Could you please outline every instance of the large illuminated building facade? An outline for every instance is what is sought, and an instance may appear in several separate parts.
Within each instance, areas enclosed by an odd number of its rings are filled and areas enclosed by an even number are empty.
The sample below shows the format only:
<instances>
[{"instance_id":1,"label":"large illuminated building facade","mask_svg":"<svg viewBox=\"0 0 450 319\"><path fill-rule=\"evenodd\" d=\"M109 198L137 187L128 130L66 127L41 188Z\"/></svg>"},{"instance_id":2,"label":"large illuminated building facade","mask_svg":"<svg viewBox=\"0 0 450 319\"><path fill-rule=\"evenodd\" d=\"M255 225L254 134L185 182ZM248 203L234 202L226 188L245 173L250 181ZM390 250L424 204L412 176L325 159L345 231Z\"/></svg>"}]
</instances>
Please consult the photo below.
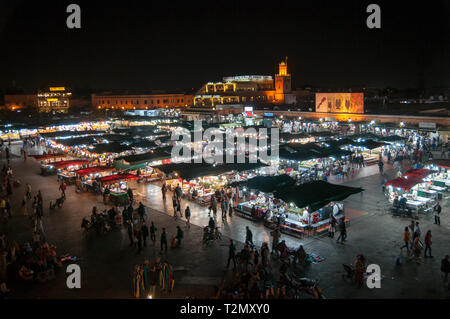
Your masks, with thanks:
<instances>
[{"instance_id":1,"label":"large illuminated building facade","mask_svg":"<svg viewBox=\"0 0 450 319\"><path fill-rule=\"evenodd\" d=\"M113 94L92 94L91 99L93 107L100 109L119 109L126 110L139 109L172 108L180 108L187 107L192 105L192 95L184 94L125 94L121 95Z\"/></svg>"},{"instance_id":2,"label":"large illuminated building facade","mask_svg":"<svg viewBox=\"0 0 450 319\"><path fill-rule=\"evenodd\" d=\"M279 64L279 70L275 77L270 76L254 75L224 77L222 82L208 82L199 89L193 99L194 106L201 107L214 107L218 105L243 104L247 104L251 105L258 104L296 104L296 98L292 91L291 82L291 76L288 72L287 59Z\"/></svg>"},{"instance_id":3,"label":"large illuminated building facade","mask_svg":"<svg viewBox=\"0 0 450 319\"><path fill-rule=\"evenodd\" d=\"M70 107L72 93L68 91L65 87L49 87L43 90L39 90L37 94L5 94L5 108L11 111L20 111L24 109L30 109L35 108L38 112L45 113L66 113Z\"/></svg>"},{"instance_id":4,"label":"large illuminated building facade","mask_svg":"<svg viewBox=\"0 0 450 319\"><path fill-rule=\"evenodd\" d=\"M38 92L37 97L37 103L38 111L42 113L51 113L49 112L58 113L67 113L70 106L70 100L72 93L68 91L65 87L51 87L47 90L42 90Z\"/></svg>"}]
</instances>

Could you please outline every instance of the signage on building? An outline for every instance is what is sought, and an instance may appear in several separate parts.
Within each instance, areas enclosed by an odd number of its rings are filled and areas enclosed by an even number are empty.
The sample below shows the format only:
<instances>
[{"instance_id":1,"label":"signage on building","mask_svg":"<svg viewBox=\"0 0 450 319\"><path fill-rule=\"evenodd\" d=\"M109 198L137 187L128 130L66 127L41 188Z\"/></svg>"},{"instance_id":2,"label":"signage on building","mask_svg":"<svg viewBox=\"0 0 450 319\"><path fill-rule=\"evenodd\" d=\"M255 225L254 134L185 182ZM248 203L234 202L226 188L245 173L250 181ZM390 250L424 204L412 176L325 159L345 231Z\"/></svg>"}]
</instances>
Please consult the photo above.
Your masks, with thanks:
<instances>
[{"instance_id":1,"label":"signage on building","mask_svg":"<svg viewBox=\"0 0 450 319\"><path fill-rule=\"evenodd\" d=\"M316 93L315 95L316 103L315 101L316 108L316 112L333 113L356 113L360 114L364 113L364 97L363 93Z\"/></svg>"},{"instance_id":2,"label":"signage on building","mask_svg":"<svg viewBox=\"0 0 450 319\"><path fill-rule=\"evenodd\" d=\"M260 81L270 81L273 79L272 76L254 75L245 75L243 76L238 76L224 77L223 80L225 82L241 82Z\"/></svg>"},{"instance_id":3,"label":"signage on building","mask_svg":"<svg viewBox=\"0 0 450 319\"><path fill-rule=\"evenodd\" d=\"M430 122L419 122L419 128L436 129L436 123Z\"/></svg>"},{"instance_id":4,"label":"signage on building","mask_svg":"<svg viewBox=\"0 0 450 319\"><path fill-rule=\"evenodd\" d=\"M274 116L273 113L264 113L264 117L273 117Z\"/></svg>"},{"instance_id":5,"label":"signage on building","mask_svg":"<svg viewBox=\"0 0 450 319\"><path fill-rule=\"evenodd\" d=\"M50 91L65 91L65 87L50 87Z\"/></svg>"}]
</instances>

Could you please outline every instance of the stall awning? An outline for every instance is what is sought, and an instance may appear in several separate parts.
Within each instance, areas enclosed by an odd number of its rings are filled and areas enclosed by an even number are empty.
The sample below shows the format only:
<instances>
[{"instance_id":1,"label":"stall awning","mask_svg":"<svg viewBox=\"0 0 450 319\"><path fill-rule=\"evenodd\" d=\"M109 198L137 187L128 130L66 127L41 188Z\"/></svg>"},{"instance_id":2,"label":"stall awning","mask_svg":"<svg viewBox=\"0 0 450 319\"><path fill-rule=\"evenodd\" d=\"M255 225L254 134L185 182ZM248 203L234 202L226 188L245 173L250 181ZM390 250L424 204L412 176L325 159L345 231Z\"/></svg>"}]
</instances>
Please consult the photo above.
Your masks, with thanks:
<instances>
[{"instance_id":1,"label":"stall awning","mask_svg":"<svg viewBox=\"0 0 450 319\"><path fill-rule=\"evenodd\" d=\"M309 206L313 212L314 211L324 206L333 201L340 201L345 199L351 195L364 191L365 189L333 184L322 181L313 181L296 186L292 186L283 188L274 192L274 196L281 199L287 203L293 203L300 208L303 208Z\"/></svg>"},{"instance_id":2,"label":"stall awning","mask_svg":"<svg viewBox=\"0 0 450 319\"><path fill-rule=\"evenodd\" d=\"M156 161L170 159L171 157L171 153L172 147L167 147L163 148L158 148L154 150L141 154L118 157L113 164L119 169L127 169L132 166L135 166L141 164L151 163L151 162Z\"/></svg>"},{"instance_id":3,"label":"stall awning","mask_svg":"<svg viewBox=\"0 0 450 319\"><path fill-rule=\"evenodd\" d=\"M257 176L253 178L244 181L234 182L229 185L234 186L232 187L240 186L268 193L272 192L277 189L280 189L285 187L295 185L295 180L289 176L284 174L285 175L267 176Z\"/></svg>"},{"instance_id":4,"label":"stall awning","mask_svg":"<svg viewBox=\"0 0 450 319\"><path fill-rule=\"evenodd\" d=\"M419 169L411 169L405 172L404 176L408 176L408 178L412 178L421 179L426 177L431 174L435 173L437 172L432 170L426 169L421 168Z\"/></svg>"},{"instance_id":5,"label":"stall awning","mask_svg":"<svg viewBox=\"0 0 450 319\"><path fill-rule=\"evenodd\" d=\"M64 168L70 166L87 164L90 162L87 160L70 160L66 161L62 161L56 162L49 164L59 169Z\"/></svg>"},{"instance_id":6,"label":"stall awning","mask_svg":"<svg viewBox=\"0 0 450 319\"><path fill-rule=\"evenodd\" d=\"M91 151L97 154L116 153L120 153L133 149L131 148L133 147L122 144L119 142L114 142L110 143L106 143L96 144L93 150Z\"/></svg>"},{"instance_id":7,"label":"stall awning","mask_svg":"<svg viewBox=\"0 0 450 319\"><path fill-rule=\"evenodd\" d=\"M173 174L177 177L182 178L186 180L191 180L195 178L206 176L215 176L234 171L239 171L237 172L252 170L257 169L266 165L259 162L257 163L247 163L221 164L213 165L205 163L184 163L170 164L155 166L156 169L158 169L166 174Z\"/></svg>"},{"instance_id":8,"label":"stall awning","mask_svg":"<svg viewBox=\"0 0 450 319\"><path fill-rule=\"evenodd\" d=\"M407 139L407 138L396 135L391 135L393 136L386 136L384 137L380 136L379 139L380 141L389 142L403 141Z\"/></svg>"},{"instance_id":9,"label":"stall awning","mask_svg":"<svg viewBox=\"0 0 450 319\"><path fill-rule=\"evenodd\" d=\"M41 155L31 155L31 157L32 157L39 161L53 158L60 158L68 156L65 154L43 154Z\"/></svg>"},{"instance_id":10,"label":"stall awning","mask_svg":"<svg viewBox=\"0 0 450 319\"><path fill-rule=\"evenodd\" d=\"M418 178L406 178L400 177L389 181L384 184L386 186L390 186L407 190L409 190L416 185L422 183L422 179Z\"/></svg>"},{"instance_id":11,"label":"stall awning","mask_svg":"<svg viewBox=\"0 0 450 319\"><path fill-rule=\"evenodd\" d=\"M88 174L93 174L101 172L109 171L113 171L114 169L113 167L103 166L96 166L92 167L76 170L75 173L81 176L90 175Z\"/></svg>"},{"instance_id":12,"label":"stall awning","mask_svg":"<svg viewBox=\"0 0 450 319\"><path fill-rule=\"evenodd\" d=\"M68 147L82 145L92 145L94 142L95 141L93 137L92 136L89 136L85 137L80 137L65 139L60 139L56 141L56 143L61 144Z\"/></svg>"},{"instance_id":13,"label":"stall awning","mask_svg":"<svg viewBox=\"0 0 450 319\"><path fill-rule=\"evenodd\" d=\"M90 162L87 160L69 160L67 161L63 161L52 163L50 164L58 169L63 168L70 166L87 164Z\"/></svg>"},{"instance_id":14,"label":"stall awning","mask_svg":"<svg viewBox=\"0 0 450 319\"><path fill-rule=\"evenodd\" d=\"M119 181L128 180L134 180L140 178L136 175L132 174L117 174L115 175L106 176L101 178L100 177L100 182L104 184L114 183Z\"/></svg>"},{"instance_id":15,"label":"stall awning","mask_svg":"<svg viewBox=\"0 0 450 319\"><path fill-rule=\"evenodd\" d=\"M435 159L430 161L426 164L433 164L433 165L441 167L445 169L450 170L450 159Z\"/></svg>"}]
</instances>

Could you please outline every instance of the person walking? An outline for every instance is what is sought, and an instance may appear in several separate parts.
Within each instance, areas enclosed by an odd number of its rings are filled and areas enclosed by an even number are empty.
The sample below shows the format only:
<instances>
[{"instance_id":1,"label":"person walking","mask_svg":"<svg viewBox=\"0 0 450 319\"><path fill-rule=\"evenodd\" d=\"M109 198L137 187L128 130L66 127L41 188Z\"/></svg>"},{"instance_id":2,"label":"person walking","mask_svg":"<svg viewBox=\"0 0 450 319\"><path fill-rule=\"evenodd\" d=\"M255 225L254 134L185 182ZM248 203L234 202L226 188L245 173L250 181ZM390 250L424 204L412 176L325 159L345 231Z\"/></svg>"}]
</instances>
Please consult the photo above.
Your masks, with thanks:
<instances>
[{"instance_id":1,"label":"person walking","mask_svg":"<svg viewBox=\"0 0 450 319\"><path fill-rule=\"evenodd\" d=\"M184 217L183 216L181 208L181 196L179 199L177 196L177 216L179 213L180 217Z\"/></svg>"},{"instance_id":2,"label":"person walking","mask_svg":"<svg viewBox=\"0 0 450 319\"><path fill-rule=\"evenodd\" d=\"M153 246L155 246L156 240L156 234L157 228L155 226L153 221L151 221L150 230L149 228L150 232L150 237L153 243Z\"/></svg>"},{"instance_id":3,"label":"person walking","mask_svg":"<svg viewBox=\"0 0 450 319\"><path fill-rule=\"evenodd\" d=\"M67 186L66 184L63 180L60 185L59 190L61 191L62 197L64 197L65 199L66 195L65 193Z\"/></svg>"},{"instance_id":4,"label":"person walking","mask_svg":"<svg viewBox=\"0 0 450 319\"><path fill-rule=\"evenodd\" d=\"M432 251L431 249L432 241L432 237L431 230L428 230L425 236L424 242L425 242L424 258L431 257L429 258L433 258L432 254L431 256ZM429 253L428 257L427 255L427 250Z\"/></svg>"},{"instance_id":5,"label":"person walking","mask_svg":"<svg viewBox=\"0 0 450 319\"><path fill-rule=\"evenodd\" d=\"M211 202L211 209L213 213L214 218L216 218L217 210L217 200L215 196L216 195L212 195Z\"/></svg>"},{"instance_id":6,"label":"person walking","mask_svg":"<svg viewBox=\"0 0 450 319\"><path fill-rule=\"evenodd\" d=\"M181 247L182 240L184 236L184 234L180 226L177 226L177 233L176 237L177 241L177 247Z\"/></svg>"},{"instance_id":7,"label":"person walking","mask_svg":"<svg viewBox=\"0 0 450 319\"><path fill-rule=\"evenodd\" d=\"M130 242L129 246L133 246L135 243L134 239L133 224L131 222L127 221L127 231L129 238Z\"/></svg>"},{"instance_id":8,"label":"person walking","mask_svg":"<svg viewBox=\"0 0 450 319\"><path fill-rule=\"evenodd\" d=\"M165 228L162 228L161 239L161 254L164 250L167 254L167 234Z\"/></svg>"},{"instance_id":9,"label":"person walking","mask_svg":"<svg viewBox=\"0 0 450 319\"><path fill-rule=\"evenodd\" d=\"M162 196L164 202L166 199L167 186L165 181L164 181L161 188Z\"/></svg>"},{"instance_id":10,"label":"person walking","mask_svg":"<svg viewBox=\"0 0 450 319\"><path fill-rule=\"evenodd\" d=\"M176 196L178 200L180 200L182 195L182 190L179 183L178 185L177 183L177 187L175 189L174 193Z\"/></svg>"},{"instance_id":11,"label":"person walking","mask_svg":"<svg viewBox=\"0 0 450 319\"><path fill-rule=\"evenodd\" d=\"M137 246L138 250L136 254L139 254L142 250L142 231L140 226L136 226L135 229L134 233L134 237L135 245Z\"/></svg>"},{"instance_id":12,"label":"person walking","mask_svg":"<svg viewBox=\"0 0 450 319\"><path fill-rule=\"evenodd\" d=\"M330 238L334 238L335 230L336 230L336 226L337 222L335 216L334 218L334 213L332 213L330 218L329 225L329 236ZM337 207L337 205L334 206Z\"/></svg>"},{"instance_id":13,"label":"person walking","mask_svg":"<svg viewBox=\"0 0 450 319\"><path fill-rule=\"evenodd\" d=\"M450 271L450 266L449 255L447 255L442 259L441 264L441 270L444 274L444 284L447 284L448 280L448 275ZM450 290L450 285L448 287Z\"/></svg>"},{"instance_id":14,"label":"person walking","mask_svg":"<svg viewBox=\"0 0 450 319\"><path fill-rule=\"evenodd\" d=\"M246 228L246 236L245 243L248 244L254 245L253 242L252 237L253 239L253 235L251 231L247 225Z\"/></svg>"},{"instance_id":15,"label":"person walking","mask_svg":"<svg viewBox=\"0 0 450 319\"><path fill-rule=\"evenodd\" d=\"M364 282L364 274L366 270L365 263L365 259L363 255L358 255L356 260L355 267L355 279L357 283L360 288L363 286Z\"/></svg>"},{"instance_id":16,"label":"person walking","mask_svg":"<svg viewBox=\"0 0 450 319\"><path fill-rule=\"evenodd\" d=\"M400 247L401 250L406 247L408 253L409 255L409 245L411 238L411 234L408 227L405 227L404 231L403 236L404 245Z\"/></svg>"},{"instance_id":17,"label":"person walking","mask_svg":"<svg viewBox=\"0 0 450 319\"><path fill-rule=\"evenodd\" d=\"M130 187L129 189L128 187L127 193L130 201L130 205L134 204L133 203L133 196L134 198L133 192Z\"/></svg>"},{"instance_id":18,"label":"person walking","mask_svg":"<svg viewBox=\"0 0 450 319\"><path fill-rule=\"evenodd\" d=\"M190 226L190 220L191 214L189 206L186 206L185 210L186 226L189 230Z\"/></svg>"},{"instance_id":19,"label":"person walking","mask_svg":"<svg viewBox=\"0 0 450 319\"><path fill-rule=\"evenodd\" d=\"M177 210L178 204L179 203L175 193L174 192L172 199L174 214L174 218L176 219L178 218L177 214Z\"/></svg>"},{"instance_id":20,"label":"person walking","mask_svg":"<svg viewBox=\"0 0 450 319\"><path fill-rule=\"evenodd\" d=\"M31 193L32 189L30 184L28 183L26 183L26 189L27 187L26 196L28 200L30 200L32 196Z\"/></svg>"},{"instance_id":21,"label":"person walking","mask_svg":"<svg viewBox=\"0 0 450 319\"><path fill-rule=\"evenodd\" d=\"M341 244L345 244L344 243L346 240L347 235L346 231L346 227L345 223L344 218L341 218L338 225L340 233L338 237L336 242L339 243L339 240Z\"/></svg>"},{"instance_id":22,"label":"person walking","mask_svg":"<svg viewBox=\"0 0 450 319\"><path fill-rule=\"evenodd\" d=\"M381 158L380 159L379 163L378 161L379 170L380 174L384 174L383 173L384 164Z\"/></svg>"},{"instance_id":23,"label":"person walking","mask_svg":"<svg viewBox=\"0 0 450 319\"><path fill-rule=\"evenodd\" d=\"M277 248L279 244L279 240L281 236L280 228L278 227L270 233L273 238L272 243L272 253L277 253Z\"/></svg>"},{"instance_id":24,"label":"person walking","mask_svg":"<svg viewBox=\"0 0 450 319\"><path fill-rule=\"evenodd\" d=\"M236 256L235 254L236 248L234 244L232 239L229 240L230 243L229 248L229 252L227 264L226 268L229 268L230 261L232 260L233 262L233 271L235 271L236 267Z\"/></svg>"},{"instance_id":25,"label":"person walking","mask_svg":"<svg viewBox=\"0 0 450 319\"><path fill-rule=\"evenodd\" d=\"M149 231L148 227L144 221L141 226L141 228L143 243L144 247L146 247L146 242L149 235Z\"/></svg>"},{"instance_id":26,"label":"person walking","mask_svg":"<svg viewBox=\"0 0 450 319\"><path fill-rule=\"evenodd\" d=\"M230 219L232 217L233 209L233 199L232 194L229 198L228 207L229 211L229 215Z\"/></svg>"},{"instance_id":27,"label":"person walking","mask_svg":"<svg viewBox=\"0 0 450 319\"><path fill-rule=\"evenodd\" d=\"M422 248L420 241L418 236L416 236L413 242L413 255L415 260L417 264L420 264L420 256Z\"/></svg>"},{"instance_id":28,"label":"person walking","mask_svg":"<svg viewBox=\"0 0 450 319\"><path fill-rule=\"evenodd\" d=\"M226 220L227 218L227 214L228 206L227 199L226 201L225 196L222 197L221 206L222 216L222 220Z\"/></svg>"},{"instance_id":29,"label":"person walking","mask_svg":"<svg viewBox=\"0 0 450 319\"><path fill-rule=\"evenodd\" d=\"M139 202L138 211L139 216L142 222L143 220L144 222L146 213L145 207L142 202Z\"/></svg>"},{"instance_id":30,"label":"person walking","mask_svg":"<svg viewBox=\"0 0 450 319\"><path fill-rule=\"evenodd\" d=\"M440 219L441 207L439 201L437 201L437 202L433 209L434 213L434 220L435 218L434 224L440 225Z\"/></svg>"}]
</instances>

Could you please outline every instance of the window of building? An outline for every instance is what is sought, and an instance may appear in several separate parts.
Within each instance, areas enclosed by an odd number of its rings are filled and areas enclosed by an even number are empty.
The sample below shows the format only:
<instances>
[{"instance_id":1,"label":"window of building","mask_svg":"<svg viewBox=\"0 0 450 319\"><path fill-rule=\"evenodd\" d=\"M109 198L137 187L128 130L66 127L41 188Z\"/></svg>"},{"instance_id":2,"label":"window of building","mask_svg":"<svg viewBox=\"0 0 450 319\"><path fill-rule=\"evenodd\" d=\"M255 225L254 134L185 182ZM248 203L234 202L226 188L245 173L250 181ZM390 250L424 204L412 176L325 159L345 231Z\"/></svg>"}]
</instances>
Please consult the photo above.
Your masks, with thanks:
<instances>
[{"instance_id":1,"label":"window of building","mask_svg":"<svg viewBox=\"0 0 450 319\"><path fill-rule=\"evenodd\" d=\"M158 98L157 103L158 104L160 104L160 100Z\"/></svg>"},{"instance_id":2,"label":"window of building","mask_svg":"<svg viewBox=\"0 0 450 319\"><path fill-rule=\"evenodd\" d=\"M151 104L153 105L154 104L154 100L151 100Z\"/></svg>"},{"instance_id":3,"label":"window of building","mask_svg":"<svg viewBox=\"0 0 450 319\"><path fill-rule=\"evenodd\" d=\"M144 104L147 104L147 100L144 100Z\"/></svg>"},{"instance_id":4,"label":"window of building","mask_svg":"<svg viewBox=\"0 0 450 319\"><path fill-rule=\"evenodd\" d=\"M169 100L167 99L163 99L163 103L168 103Z\"/></svg>"},{"instance_id":5,"label":"window of building","mask_svg":"<svg viewBox=\"0 0 450 319\"><path fill-rule=\"evenodd\" d=\"M183 102L183 98L182 97L181 102Z\"/></svg>"},{"instance_id":6,"label":"window of building","mask_svg":"<svg viewBox=\"0 0 450 319\"><path fill-rule=\"evenodd\" d=\"M139 105L139 100L136 100L136 104Z\"/></svg>"}]
</instances>

